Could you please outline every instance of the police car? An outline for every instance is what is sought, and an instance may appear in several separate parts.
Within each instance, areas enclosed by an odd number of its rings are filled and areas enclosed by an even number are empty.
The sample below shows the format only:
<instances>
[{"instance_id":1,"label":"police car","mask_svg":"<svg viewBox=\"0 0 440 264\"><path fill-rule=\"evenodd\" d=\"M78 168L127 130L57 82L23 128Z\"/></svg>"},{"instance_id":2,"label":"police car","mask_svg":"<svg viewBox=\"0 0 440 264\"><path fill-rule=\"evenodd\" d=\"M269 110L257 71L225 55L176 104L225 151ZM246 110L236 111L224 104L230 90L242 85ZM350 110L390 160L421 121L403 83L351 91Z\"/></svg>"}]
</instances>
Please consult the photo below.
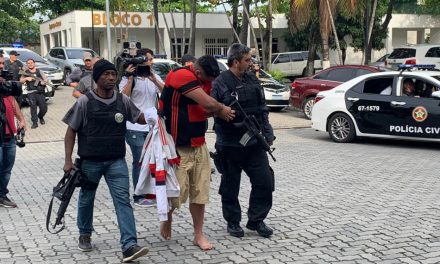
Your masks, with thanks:
<instances>
[{"instance_id":1,"label":"police car","mask_svg":"<svg viewBox=\"0 0 440 264\"><path fill-rule=\"evenodd\" d=\"M336 142L351 142L358 136L387 138L412 139L440 141L440 71L434 71L434 65L402 65L400 71L374 73L357 77L330 90L318 93L312 112L312 128L329 133L330 138ZM420 71L413 71L416 67Z\"/></svg>"}]
</instances>

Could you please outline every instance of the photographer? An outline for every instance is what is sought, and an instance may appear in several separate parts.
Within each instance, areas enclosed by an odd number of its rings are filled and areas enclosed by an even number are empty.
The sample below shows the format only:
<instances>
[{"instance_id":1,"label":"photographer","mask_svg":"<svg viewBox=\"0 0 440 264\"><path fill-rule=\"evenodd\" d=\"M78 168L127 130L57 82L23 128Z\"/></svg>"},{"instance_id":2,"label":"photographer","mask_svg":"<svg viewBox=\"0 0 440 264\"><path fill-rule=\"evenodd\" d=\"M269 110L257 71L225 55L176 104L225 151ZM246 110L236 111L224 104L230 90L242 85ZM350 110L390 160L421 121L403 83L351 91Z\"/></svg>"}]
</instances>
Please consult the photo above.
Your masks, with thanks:
<instances>
[{"instance_id":1,"label":"photographer","mask_svg":"<svg viewBox=\"0 0 440 264\"><path fill-rule=\"evenodd\" d=\"M43 126L45 123L44 117L47 112L47 104L45 98L45 91L47 79L44 73L40 70L35 67L35 62L33 59L29 59L25 62L28 68L21 77L20 80L21 83L26 83L28 90L28 96L30 104L31 117L32 123L31 129L34 129L38 127L38 119ZM39 107L39 111L37 115L37 105Z\"/></svg>"},{"instance_id":2,"label":"photographer","mask_svg":"<svg viewBox=\"0 0 440 264\"><path fill-rule=\"evenodd\" d=\"M15 161L16 149L16 143L14 134L18 132L14 121L14 116L18 119L19 123L18 129L22 129L26 130L26 123L23 115L14 97L12 96L3 97L4 109L1 109L1 113L5 115L4 117L5 123L3 124L5 132L3 140L0 150L0 207L15 208L18 206L7 197L8 190L7 187L11 176L11 172ZM4 70L4 58L0 56L0 71ZM4 79L0 77L0 85L4 84Z\"/></svg>"},{"instance_id":3,"label":"photographer","mask_svg":"<svg viewBox=\"0 0 440 264\"><path fill-rule=\"evenodd\" d=\"M164 85L160 77L152 71L153 57L154 59L153 51L149 49L142 49L138 51L138 56L144 56L146 60L145 62L137 65L130 64L125 70L126 76L123 77L119 85L120 92L128 96L133 103L143 112L150 108L154 108L156 103L157 94L162 91ZM146 124L144 125L127 121L126 141L130 148L133 156L132 171L133 187L135 188L139 178L140 168L138 164L142 151L143 145L149 131L149 126ZM152 205L152 201L144 198L141 196L133 196L134 204L138 206L147 206Z\"/></svg>"}]
</instances>

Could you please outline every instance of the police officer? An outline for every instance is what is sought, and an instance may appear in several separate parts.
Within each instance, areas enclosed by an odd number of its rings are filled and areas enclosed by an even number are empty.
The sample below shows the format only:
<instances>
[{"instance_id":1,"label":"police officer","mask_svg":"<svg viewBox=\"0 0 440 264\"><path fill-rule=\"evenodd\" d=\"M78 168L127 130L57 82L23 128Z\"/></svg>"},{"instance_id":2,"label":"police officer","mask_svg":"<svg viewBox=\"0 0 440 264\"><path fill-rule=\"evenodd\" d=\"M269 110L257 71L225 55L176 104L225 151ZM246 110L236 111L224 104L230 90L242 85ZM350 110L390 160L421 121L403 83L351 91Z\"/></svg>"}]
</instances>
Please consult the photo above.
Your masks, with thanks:
<instances>
[{"instance_id":1,"label":"police officer","mask_svg":"<svg viewBox=\"0 0 440 264\"><path fill-rule=\"evenodd\" d=\"M232 122L227 122L215 117L216 149L220 157L220 162L222 177L219 192L222 202L223 217L227 222L227 230L232 236L239 237L244 236L244 230L240 227L241 215L241 210L238 198L240 186L241 172L245 171L251 181L251 191L249 203L247 228L256 231L261 237L270 237L274 231L263 223L272 206L272 193L274 189L274 181L273 172L269 165L267 154L254 136L246 143L246 130L242 125L243 117L236 110L236 116ZM229 48L227 62L230 70L222 72L213 83L211 95L218 101L228 105L237 100L247 114L255 116L267 143L271 146L275 138L268 117L268 109L265 103L264 92L257 77L249 70L252 63L250 49L242 44L235 43Z\"/></svg>"}]
</instances>

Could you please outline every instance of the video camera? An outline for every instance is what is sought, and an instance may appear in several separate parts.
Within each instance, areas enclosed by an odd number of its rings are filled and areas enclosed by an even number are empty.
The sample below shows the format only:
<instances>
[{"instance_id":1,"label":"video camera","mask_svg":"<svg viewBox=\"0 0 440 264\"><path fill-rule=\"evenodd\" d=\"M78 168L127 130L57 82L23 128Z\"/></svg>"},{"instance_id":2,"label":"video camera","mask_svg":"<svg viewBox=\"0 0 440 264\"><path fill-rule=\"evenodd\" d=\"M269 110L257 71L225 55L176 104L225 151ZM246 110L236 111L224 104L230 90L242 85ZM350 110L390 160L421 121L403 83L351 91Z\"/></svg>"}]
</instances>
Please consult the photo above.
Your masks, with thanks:
<instances>
[{"instance_id":1,"label":"video camera","mask_svg":"<svg viewBox=\"0 0 440 264\"><path fill-rule=\"evenodd\" d=\"M16 81L12 81L13 77L13 73L6 70L2 70L1 72L0 70L0 77L4 79L5 80L0 80L0 96L20 96L22 93L22 87L21 83Z\"/></svg>"},{"instance_id":2,"label":"video camera","mask_svg":"<svg viewBox=\"0 0 440 264\"><path fill-rule=\"evenodd\" d=\"M133 65L136 69L133 73L127 75L142 76L146 77L151 75L151 70L150 66L146 65L141 65L147 61L147 57L140 55L139 57L138 52L141 48L141 42L123 42L123 50L121 54L117 60L119 65L122 65L124 72L129 65Z\"/></svg>"},{"instance_id":3,"label":"video camera","mask_svg":"<svg viewBox=\"0 0 440 264\"><path fill-rule=\"evenodd\" d=\"M17 133L15 137L16 141L16 145L20 148L21 148L25 147L24 136L25 136L25 132L24 128L21 128L17 130Z\"/></svg>"}]
</instances>

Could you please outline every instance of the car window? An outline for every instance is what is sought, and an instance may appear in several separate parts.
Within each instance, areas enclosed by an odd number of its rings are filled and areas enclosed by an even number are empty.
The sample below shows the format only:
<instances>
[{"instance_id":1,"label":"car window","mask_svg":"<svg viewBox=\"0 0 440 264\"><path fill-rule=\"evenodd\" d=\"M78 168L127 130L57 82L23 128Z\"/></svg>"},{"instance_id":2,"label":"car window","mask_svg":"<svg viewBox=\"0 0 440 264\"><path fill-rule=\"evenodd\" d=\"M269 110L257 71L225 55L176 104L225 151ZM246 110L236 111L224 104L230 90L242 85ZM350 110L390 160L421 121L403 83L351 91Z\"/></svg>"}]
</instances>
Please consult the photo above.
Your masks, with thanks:
<instances>
[{"instance_id":1,"label":"car window","mask_svg":"<svg viewBox=\"0 0 440 264\"><path fill-rule=\"evenodd\" d=\"M18 52L20 55L18 57L19 60L23 62L25 62L29 59L33 59L36 62L45 62L45 61L41 56L34 52L25 50L19 50Z\"/></svg>"},{"instance_id":2,"label":"car window","mask_svg":"<svg viewBox=\"0 0 440 264\"><path fill-rule=\"evenodd\" d=\"M291 61L295 62L296 61L303 61L303 58L300 53L293 53L289 55L291 56L290 57Z\"/></svg>"},{"instance_id":3,"label":"car window","mask_svg":"<svg viewBox=\"0 0 440 264\"><path fill-rule=\"evenodd\" d=\"M361 76L363 75L372 73L372 71L371 70L363 69L358 68L360 69L355 69L353 78L356 77Z\"/></svg>"},{"instance_id":4,"label":"car window","mask_svg":"<svg viewBox=\"0 0 440 264\"><path fill-rule=\"evenodd\" d=\"M274 56L273 54L271 60L273 64L276 58L277 58L278 54L275 54Z\"/></svg>"},{"instance_id":5,"label":"car window","mask_svg":"<svg viewBox=\"0 0 440 264\"><path fill-rule=\"evenodd\" d=\"M94 57L96 56L96 54L93 50L83 49L69 49L67 50L66 51L68 60L69 59L81 59L81 61L84 57L84 53L87 52L93 55L91 56Z\"/></svg>"},{"instance_id":6,"label":"car window","mask_svg":"<svg viewBox=\"0 0 440 264\"><path fill-rule=\"evenodd\" d=\"M314 79L327 79L327 78L329 71L330 70L325 70L327 71L322 71L315 75Z\"/></svg>"},{"instance_id":7,"label":"car window","mask_svg":"<svg viewBox=\"0 0 440 264\"><path fill-rule=\"evenodd\" d=\"M49 53L50 56L52 57L56 57L58 53L58 49L52 49Z\"/></svg>"},{"instance_id":8,"label":"car window","mask_svg":"<svg viewBox=\"0 0 440 264\"><path fill-rule=\"evenodd\" d=\"M289 54L280 54L276 60L275 59L274 64L279 63L283 63L290 62L290 58Z\"/></svg>"},{"instance_id":9,"label":"car window","mask_svg":"<svg viewBox=\"0 0 440 264\"><path fill-rule=\"evenodd\" d=\"M436 47L432 47L434 48L430 48L427 52L425 56L426 57L438 57L436 58L440 57L440 48Z\"/></svg>"},{"instance_id":10,"label":"car window","mask_svg":"<svg viewBox=\"0 0 440 264\"><path fill-rule=\"evenodd\" d=\"M412 48L397 48L396 50L395 48L388 58L391 59L403 59L413 57L417 56L416 55L416 49Z\"/></svg>"},{"instance_id":11,"label":"car window","mask_svg":"<svg viewBox=\"0 0 440 264\"><path fill-rule=\"evenodd\" d=\"M353 69L349 68L336 68L338 69L334 69L330 70L327 76L327 80L342 82L345 82L353 78Z\"/></svg>"},{"instance_id":12,"label":"car window","mask_svg":"<svg viewBox=\"0 0 440 264\"><path fill-rule=\"evenodd\" d=\"M365 81L364 84L362 92L365 93L371 94L390 95L392 94L393 79L395 79L392 77L374 77L376 78L371 78Z\"/></svg>"}]
</instances>

